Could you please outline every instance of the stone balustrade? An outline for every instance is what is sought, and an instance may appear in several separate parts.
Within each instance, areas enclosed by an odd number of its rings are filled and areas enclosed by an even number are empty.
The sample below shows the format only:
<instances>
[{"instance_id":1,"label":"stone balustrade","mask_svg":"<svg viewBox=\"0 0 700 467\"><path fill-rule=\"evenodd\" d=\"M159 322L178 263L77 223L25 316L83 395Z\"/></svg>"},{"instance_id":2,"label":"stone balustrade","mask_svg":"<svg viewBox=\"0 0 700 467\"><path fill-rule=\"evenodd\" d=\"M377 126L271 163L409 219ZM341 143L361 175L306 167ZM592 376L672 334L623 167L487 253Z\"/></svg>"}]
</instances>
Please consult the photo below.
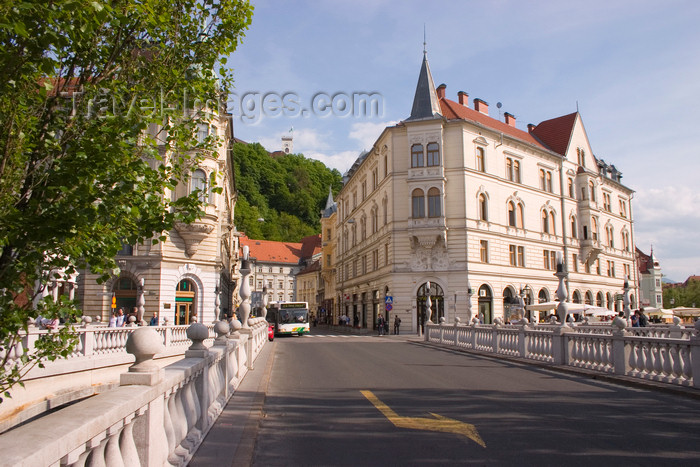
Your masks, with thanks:
<instances>
[{"instance_id":1,"label":"stone balustrade","mask_svg":"<svg viewBox=\"0 0 700 467\"><path fill-rule=\"evenodd\" d=\"M696 323L695 328L685 328L678 325L626 328L622 319L610 325L578 325L573 327L557 325L468 325L428 324L425 328L425 341L499 355L585 369L592 371L667 383L676 385L700 388L700 379L693 376L700 374L700 322Z\"/></svg>"},{"instance_id":2,"label":"stone balustrade","mask_svg":"<svg viewBox=\"0 0 700 467\"><path fill-rule=\"evenodd\" d=\"M157 466L170 465L181 466L187 464L247 372L267 340L267 324L253 321L249 327L229 334L229 323L217 323L210 328L196 322L182 331L192 340L183 358L163 368L153 362L153 354L165 351L162 329L144 327L132 329L124 345L136 361L121 377L119 386L18 427L0 436L1 465L23 466L52 465L78 466L93 465ZM217 337L209 348L204 344L213 329ZM173 342L180 343L179 329Z\"/></svg>"},{"instance_id":3,"label":"stone balustrade","mask_svg":"<svg viewBox=\"0 0 700 467\"><path fill-rule=\"evenodd\" d=\"M0 406L0 433L30 418L74 400L80 399L109 389L118 383L120 373L135 360L126 350L126 343L130 334L141 328L137 327L110 328L103 326L88 326L76 329L78 336L78 344L67 357L43 362L44 368L36 366L23 378L25 387L16 386L10 391L11 397L5 399ZM164 350L156 356L164 365L183 355L191 343L186 334L188 325L149 327L159 334ZM29 333L24 333L16 346L10 350L11 354L7 365L13 365L24 351L32 353L34 343L50 331L31 329ZM210 346L215 336L213 323L207 326L209 335L205 343Z\"/></svg>"}]
</instances>

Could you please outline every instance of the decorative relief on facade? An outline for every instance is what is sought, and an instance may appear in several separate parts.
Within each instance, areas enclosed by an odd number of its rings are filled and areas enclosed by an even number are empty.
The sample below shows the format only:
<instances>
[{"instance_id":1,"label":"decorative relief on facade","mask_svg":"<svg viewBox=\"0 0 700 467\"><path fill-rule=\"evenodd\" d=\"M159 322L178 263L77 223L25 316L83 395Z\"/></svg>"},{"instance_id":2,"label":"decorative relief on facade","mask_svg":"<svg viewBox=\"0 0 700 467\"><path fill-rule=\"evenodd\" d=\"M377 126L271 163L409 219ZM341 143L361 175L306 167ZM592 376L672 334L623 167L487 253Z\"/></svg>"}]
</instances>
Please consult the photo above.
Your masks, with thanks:
<instances>
[{"instance_id":1,"label":"decorative relief on facade","mask_svg":"<svg viewBox=\"0 0 700 467\"><path fill-rule=\"evenodd\" d=\"M444 233L436 235L412 236L410 238L412 253L407 266L413 271L430 271L447 270L450 264L449 258L445 243Z\"/></svg>"},{"instance_id":2,"label":"decorative relief on facade","mask_svg":"<svg viewBox=\"0 0 700 467\"><path fill-rule=\"evenodd\" d=\"M181 223L175 223L175 229L178 233L185 243L186 253L189 257L193 256L196 252L201 241L208 237L214 229L215 223L207 217L189 224Z\"/></svg>"}]
</instances>

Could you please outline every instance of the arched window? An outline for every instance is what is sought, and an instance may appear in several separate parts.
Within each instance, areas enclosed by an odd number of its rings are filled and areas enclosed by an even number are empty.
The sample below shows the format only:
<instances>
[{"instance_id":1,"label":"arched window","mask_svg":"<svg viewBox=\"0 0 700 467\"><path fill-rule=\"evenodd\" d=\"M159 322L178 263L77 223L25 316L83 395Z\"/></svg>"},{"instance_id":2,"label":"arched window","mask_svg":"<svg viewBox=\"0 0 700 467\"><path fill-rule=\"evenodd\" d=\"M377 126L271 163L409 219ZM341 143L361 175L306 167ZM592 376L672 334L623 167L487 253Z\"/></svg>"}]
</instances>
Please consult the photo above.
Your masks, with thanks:
<instances>
[{"instance_id":1,"label":"arched window","mask_svg":"<svg viewBox=\"0 0 700 467\"><path fill-rule=\"evenodd\" d=\"M512 227L516 227L516 219L515 204L511 201L509 202L508 203L508 225Z\"/></svg>"},{"instance_id":2,"label":"arched window","mask_svg":"<svg viewBox=\"0 0 700 467\"><path fill-rule=\"evenodd\" d=\"M549 299L549 294L547 290L543 288L543 289L540 290L538 294L538 302L540 303L544 303L548 301Z\"/></svg>"},{"instance_id":3,"label":"arched window","mask_svg":"<svg viewBox=\"0 0 700 467\"><path fill-rule=\"evenodd\" d=\"M481 147L477 147L476 150L476 169L481 172L485 172L486 171L485 164L485 152L483 148Z\"/></svg>"},{"instance_id":4,"label":"arched window","mask_svg":"<svg viewBox=\"0 0 700 467\"><path fill-rule=\"evenodd\" d=\"M607 225L609 226L606 226L606 240L609 247L614 248L614 233L613 228L611 225Z\"/></svg>"},{"instance_id":5,"label":"arched window","mask_svg":"<svg viewBox=\"0 0 700 467\"><path fill-rule=\"evenodd\" d=\"M385 226L388 222L388 201L387 197L382 199L383 219L383 223Z\"/></svg>"},{"instance_id":6,"label":"arched window","mask_svg":"<svg viewBox=\"0 0 700 467\"><path fill-rule=\"evenodd\" d=\"M440 166L440 158L439 147L437 143L434 142L427 145L427 166Z\"/></svg>"},{"instance_id":7,"label":"arched window","mask_svg":"<svg viewBox=\"0 0 700 467\"><path fill-rule=\"evenodd\" d=\"M605 306L604 305L604 301L603 294L602 292L598 292L596 302L596 306L601 307Z\"/></svg>"},{"instance_id":8,"label":"arched window","mask_svg":"<svg viewBox=\"0 0 700 467\"><path fill-rule=\"evenodd\" d=\"M378 229L378 209L379 208L375 207L372 209L371 216L371 230L372 234L376 233Z\"/></svg>"},{"instance_id":9,"label":"arched window","mask_svg":"<svg viewBox=\"0 0 700 467\"><path fill-rule=\"evenodd\" d=\"M524 208L522 204L518 203L517 207L517 211L516 226L521 229L524 228Z\"/></svg>"},{"instance_id":10,"label":"arched window","mask_svg":"<svg viewBox=\"0 0 700 467\"><path fill-rule=\"evenodd\" d=\"M412 218L425 218L425 201L424 192L420 189L415 189L412 194Z\"/></svg>"},{"instance_id":11,"label":"arched window","mask_svg":"<svg viewBox=\"0 0 700 467\"><path fill-rule=\"evenodd\" d=\"M549 225L550 226L549 220L549 216L546 210L542 210L542 229L543 233L550 233Z\"/></svg>"},{"instance_id":12,"label":"arched window","mask_svg":"<svg viewBox=\"0 0 700 467\"><path fill-rule=\"evenodd\" d=\"M546 188L545 170L544 169L540 169L539 171L540 185L540 189L545 190Z\"/></svg>"},{"instance_id":13,"label":"arched window","mask_svg":"<svg viewBox=\"0 0 700 467\"><path fill-rule=\"evenodd\" d=\"M206 175L204 171L200 169L198 169L193 172L191 180L191 193L199 190L198 198L202 201L206 201L207 195L206 179Z\"/></svg>"},{"instance_id":14,"label":"arched window","mask_svg":"<svg viewBox=\"0 0 700 467\"><path fill-rule=\"evenodd\" d=\"M549 193L553 192L552 183L552 173L549 171L547 171L546 174L546 185L545 187L546 191L551 192Z\"/></svg>"},{"instance_id":15,"label":"arched window","mask_svg":"<svg viewBox=\"0 0 700 467\"><path fill-rule=\"evenodd\" d=\"M556 235L556 229L555 214L553 211L549 213L549 233L552 235Z\"/></svg>"},{"instance_id":16,"label":"arched window","mask_svg":"<svg viewBox=\"0 0 700 467\"><path fill-rule=\"evenodd\" d=\"M581 295L579 291L577 290L575 290L572 295L572 302L578 304L582 303L581 302Z\"/></svg>"},{"instance_id":17,"label":"arched window","mask_svg":"<svg viewBox=\"0 0 700 467\"><path fill-rule=\"evenodd\" d=\"M572 215L571 220L571 237L574 238L578 238L578 234L576 217Z\"/></svg>"},{"instance_id":18,"label":"arched window","mask_svg":"<svg viewBox=\"0 0 700 467\"><path fill-rule=\"evenodd\" d=\"M422 144L414 144L411 148L411 157L412 163L411 167L424 167L423 158L423 148Z\"/></svg>"},{"instance_id":19,"label":"arched window","mask_svg":"<svg viewBox=\"0 0 700 467\"><path fill-rule=\"evenodd\" d=\"M574 186L573 179L569 177L568 180L568 194L570 198L573 198L574 196Z\"/></svg>"},{"instance_id":20,"label":"arched window","mask_svg":"<svg viewBox=\"0 0 700 467\"><path fill-rule=\"evenodd\" d=\"M596 217L592 217L591 222L591 235L593 240L597 241L598 239L598 225Z\"/></svg>"},{"instance_id":21,"label":"arched window","mask_svg":"<svg viewBox=\"0 0 700 467\"><path fill-rule=\"evenodd\" d=\"M590 305L594 304L593 303L593 296L591 292L589 291L587 291L585 295L585 304Z\"/></svg>"},{"instance_id":22,"label":"arched window","mask_svg":"<svg viewBox=\"0 0 700 467\"><path fill-rule=\"evenodd\" d=\"M610 310L613 310L614 304L613 298L611 294L608 292L606 295L606 308Z\"/></svg>"},{"instance_id":23,"label":"arched window","mask_svg":"<svg viewBox=\"0 0 700 467\"><path fill-rule=\"evenodd\" d=\"M513 164L513 181L517 183L521 183L520 170L520 162L514 159Z\"/></svg>"},{"instance_id":24,"label":"arched window","mask_svg":"<svg viewBox=\"0 0 700 467\"><path fill-rule=\"evenodd\" d=\"M428 194L428 217L441 217L441 208L440 191L435 187L429 189Z\"/></svg>"},{"instance_id":25,"label":"arched window","mask_svg":"<svg viewBox=\"0 0 700 467\"><path fill-rule=\"evenodd\" d=\"M488 221L488 208L487 199L485 195L486 194L481 193L479 196L479 215L480 220L484 221Z\"/></svg>"},{"instance_id":26,"label":"arched window","mask_svg":"<svg viewBox=\"0 0 700 467\"><path fill-rule=\"evenodd\" d=\"M595 202L596 200L596 195L595 186L592 180L589 182L590 200L591 202Z\"/></svg>"}]
</instances>

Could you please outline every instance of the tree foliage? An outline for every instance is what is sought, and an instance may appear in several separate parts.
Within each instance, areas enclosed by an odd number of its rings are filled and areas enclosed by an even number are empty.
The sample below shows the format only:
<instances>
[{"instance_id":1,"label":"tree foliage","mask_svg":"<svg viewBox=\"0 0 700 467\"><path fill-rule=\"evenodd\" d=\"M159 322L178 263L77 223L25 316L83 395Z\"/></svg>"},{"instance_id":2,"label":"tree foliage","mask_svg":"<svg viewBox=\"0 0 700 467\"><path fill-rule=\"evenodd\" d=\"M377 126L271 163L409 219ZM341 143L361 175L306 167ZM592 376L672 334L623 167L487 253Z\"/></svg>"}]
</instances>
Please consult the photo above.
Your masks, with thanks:
<instances>
[{"instance_id":1,"label":"tree foliage","mask_svg":"<svg viewBox=\"0 0 700 467\"><path fill-rule=\"evenodd\" d=\"M686 307L700 307L700 280L696 280L691 278L683 285L675 284L672 286L664 283L663 292L663 304L664 308ZM670 300L673 299L674 303L672 305Z\"/></svg>"},{"instance_id":2,"label":"tree foliage","mask_svg":"<svg viewBox=\"0 0 700 467\"><path fill-rule=\"evenodd\" d=\"M225 57L233 52L252 18L252 8L245 0L116 0L17 0L0 4L0 357L0 389L6 393L38 359L55 357L70 350L76 339L70 325L77 315L76 306L63 297L56 303L47 298L35 310L32 303L50 279L66 277L82 266L106 277L117 269L113 258L122 245L159 237L177 221L190 222L202 214L196 193L173 201L162 195L186 179L202 150L211 150L220 142L210 137L198 143L192 134L212 114L203 110L217 111L232 82L231 72L225 68ZM61 316L69 325L59 333L51 333L32 355L22 351L19 360L9 360L10 349L17 349L21 329L27 330L27 320L40 312L45 316Z\"/></svg>"},{"instance_id":3,"label":"tree foliage","mask_svg":"<svg viewBox=\"0 0 700 467\"><path fill-rule=\"evenodd\" d=\"M235 215L235 222L238 230L246 233L250 238L280 241L298 241L307 236L319 233L320 227L320 212L325 206L330 186L335 194L342 188L342 175L335 169L329 169L320 161L309 159L299 154L286 154L272 157L260 144L235 143L234 147L235 175L238 198Z\"/></svg>"}]
</instances>

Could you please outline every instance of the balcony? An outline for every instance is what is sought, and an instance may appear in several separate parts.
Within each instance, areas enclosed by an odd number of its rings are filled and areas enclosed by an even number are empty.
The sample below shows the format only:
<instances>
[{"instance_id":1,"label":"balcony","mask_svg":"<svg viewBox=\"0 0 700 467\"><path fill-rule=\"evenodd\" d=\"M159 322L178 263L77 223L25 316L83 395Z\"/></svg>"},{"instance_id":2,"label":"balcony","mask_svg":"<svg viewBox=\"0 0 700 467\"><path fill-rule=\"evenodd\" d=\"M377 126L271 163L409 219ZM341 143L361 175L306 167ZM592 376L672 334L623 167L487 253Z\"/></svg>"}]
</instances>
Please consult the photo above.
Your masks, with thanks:
<instances>
[{"instance_id":1,"label":"balcony","mask_svg":"<svg viewBox=\"0 0 700 467\"><path fill-rule=\"evenodd\" d=\"M427 167L408 168L408 181L427 180L444 179L444 170L442 166L433 166Z\"/></svg>"},{"instance_id":2,"label":"balcony","mask_svg":"<svg viewBox=\"0 0 700 467\"><path fill-rule=\"evenodd\" d=\"M415 246L415 242L425 248L431 248L441 239L446 246L446 230L447 232L446 222L444 217L437 217L435 218L412 218L408 219L408 234Z\"/></svg>"},{"instance_id":3,"label":"balcony","mask_svg":"<svg viewBox=\"0 0 700 467\"><path fill-rule=\"evenodd\" d=\"M595 260L603 250L602 246L598 240L590 239L585 239L580 241L580 245L581 257L583 260L583 262L591 262Z\"/></svg>"}]
</instances>

